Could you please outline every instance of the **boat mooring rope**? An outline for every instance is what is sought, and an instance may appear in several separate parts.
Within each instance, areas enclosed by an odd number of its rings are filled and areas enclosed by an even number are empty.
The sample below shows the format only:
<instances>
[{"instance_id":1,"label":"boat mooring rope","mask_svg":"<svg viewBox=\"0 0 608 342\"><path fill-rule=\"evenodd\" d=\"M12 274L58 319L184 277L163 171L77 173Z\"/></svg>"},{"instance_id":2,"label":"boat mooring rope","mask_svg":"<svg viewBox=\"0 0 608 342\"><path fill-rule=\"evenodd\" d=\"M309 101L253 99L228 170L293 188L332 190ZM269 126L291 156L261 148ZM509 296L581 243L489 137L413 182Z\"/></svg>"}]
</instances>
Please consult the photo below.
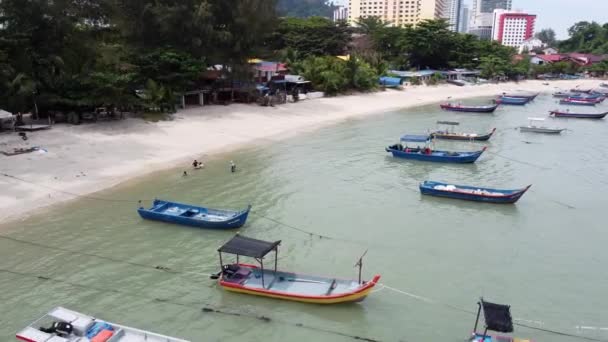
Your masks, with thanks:
<instances>
[{"instance_id":1,"label":"boat mooring rope","mask_svg":"<svg viewBox=\"0 0 608 342\"><path fill-rule=\"evenodd\" d=\"M43 282L53 282L68 285L72 287L97 291L101 293L113 293L131 296L149 300L156 302L169 304L198 310L202 306L201 312L206 313L212 313L229 316L235 316L254 319L269 323L275 323L314 331L332 335L340 336L356 340L370 342L381 342L377 339L355 335L322 327L314 326L301 323L284 320L261 315L245 313L241 310L236 311L237 309L229 311L214 307L214 305L208 303L200 302L183 303L167 298L158 298L142 295L141 291L135 292L131 292L121 291L114 288L107 288L96 286L85 285L67 281L61 279L30 273L14 271L0 268L0 272L27 278L34 278ZM183 293L180 297L184 297Z\"/></svg>"}]
</instances>

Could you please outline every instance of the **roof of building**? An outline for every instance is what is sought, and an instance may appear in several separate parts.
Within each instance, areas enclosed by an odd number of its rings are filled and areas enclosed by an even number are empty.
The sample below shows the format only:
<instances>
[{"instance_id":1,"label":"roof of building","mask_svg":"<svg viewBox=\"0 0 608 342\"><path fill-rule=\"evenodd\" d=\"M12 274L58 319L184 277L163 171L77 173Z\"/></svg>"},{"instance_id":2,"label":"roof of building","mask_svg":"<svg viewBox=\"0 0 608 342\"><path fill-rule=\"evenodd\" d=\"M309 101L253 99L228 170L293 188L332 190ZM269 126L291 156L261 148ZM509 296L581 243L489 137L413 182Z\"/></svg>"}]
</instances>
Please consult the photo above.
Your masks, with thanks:
<instances>
[{"instance_id":1,"label":"roof of building","mask_svg":"<svg viewBox=\"0 0 608 342\"><path fill-rule=\"evenodd\" d=\"M538 55L534 56L545 61L553 63L554 62L558 62L564 59L564 56L560 54L550 54L548 55Z\"/></svg>"}]
</instances>

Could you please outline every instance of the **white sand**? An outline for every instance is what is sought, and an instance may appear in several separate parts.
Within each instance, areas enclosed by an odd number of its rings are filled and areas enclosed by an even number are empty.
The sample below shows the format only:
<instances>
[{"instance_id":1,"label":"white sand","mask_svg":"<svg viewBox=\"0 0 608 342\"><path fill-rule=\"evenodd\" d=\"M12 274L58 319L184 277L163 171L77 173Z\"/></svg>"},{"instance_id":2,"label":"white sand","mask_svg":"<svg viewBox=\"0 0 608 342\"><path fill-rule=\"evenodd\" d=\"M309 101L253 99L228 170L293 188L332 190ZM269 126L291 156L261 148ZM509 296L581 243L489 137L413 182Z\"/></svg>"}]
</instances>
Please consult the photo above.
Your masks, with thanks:
<instances>
[{"instance_id":1,"label":"white sand","mask_svg":"<svg viewBox=\"0 0 608 342\"><path fill-rule=\"evenodd\" d=\"M89 194L118 184L150 172L173 167L180 164L189 165L192 159L238 147L245 143L282 139L295 134L338 122L348 118L356 118L392 110L433 103L450 96L454 99L482 96L491 96L506 91L522 90L552 92L556 88L569 89L579 85L583 87L595 87L601 82L586 80L556 81L546 85L539 81L494 85L458 87L451 85L432 87L409 87L403 91L389 90L377 93L310 100L273 107L263 107L255 105L210 106L183 110L175 115L175 120L155 123L149 123L136 119L72 126L63 124L54 126L51 130L28 134L29 140L24 142L14 133L0 133L0 150L11 150L15 147L42 146L49 153L33 153L9 157L0 154L0 173L14 175L38 185L33 185L0 175L0 222L20 218L38 208L75 198L69 195L54 191L43 187L49 187L79 194Z\"/></svg>"}]
</instances>

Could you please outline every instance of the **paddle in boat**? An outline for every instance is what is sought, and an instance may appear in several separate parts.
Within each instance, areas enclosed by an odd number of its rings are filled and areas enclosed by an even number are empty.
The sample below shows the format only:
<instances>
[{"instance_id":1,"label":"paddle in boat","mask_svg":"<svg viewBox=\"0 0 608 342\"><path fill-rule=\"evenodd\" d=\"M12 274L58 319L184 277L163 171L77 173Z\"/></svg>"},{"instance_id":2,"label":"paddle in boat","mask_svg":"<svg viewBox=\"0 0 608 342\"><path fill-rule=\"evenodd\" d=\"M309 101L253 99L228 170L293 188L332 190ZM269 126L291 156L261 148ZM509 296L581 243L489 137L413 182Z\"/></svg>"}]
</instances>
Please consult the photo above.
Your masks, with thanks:
<instances>
[{"instance_id":1,"label":"paddle in boat","mask_svg":"<svg viewBox=\"0 0 608 342\"><path fill-rule=\"evenodd\" d=\"M497 304L485 301L484 301L482 297L478 303L478 310L474 328L471 337L469 338L469 342L532 342L532 340L515 338L510 336L498 335L489 335L487 331L492 331L505 334L513 333L514 327L509 305ZM482 309L484 314L485 326L483 333L477 331Z\"/></svg>"},{"instance_id":2,"label":"paddle in boat","mask_svg":"<svg viewBox=\"0 0 608 342\"><path fill-rule=\"evenodd\" d=\"M602 113L574 113L569 111L565 111L553 110L554 111L550 111L550 115L557 118L575 118L596 119L603 119L607 114L608 116L608 112Z\"/></svg>"},{"instance_id":3,"label":"paddle in boat","mask_svg":"<svg viewBox=\"0 0 608 342\"><path fill-rule=\"evenodd\" d=\"M154 220L209 229L233 229L242 227L246 223L251 206L244 210L238 211L214 209L155 199L151 208L147 209L142 207L138 208L138 212L141 217L145 219Z\"/></svg>"},{"instance_id":4,"label":"paddle in boat","mask_svg":"<svg viewBox=\"0 0 608 342\"><path fill-rule=\"evenodd\" d=\"M594 101L592 102L584 100L569 98L564 99L560 100L560 104L565 105L569 105L588 106L595 106L597 102Z\"/></svg>"},{"instance_id":5,"label":"paddle in boat","mask_svg":"<svg viewBox=\"0 0 608 342\"><path fill-rule=\"evenodd\" d=\"M426 145L422 148L418 147L414 148L404 146L400 143L387 147L386 151L390 153L395 157L399 158L416 160L433 162L454 163L474 163L483 153L488 147L484 147L482 150L470 152L462 152L444 151L431 149L430 144L433 138L429 135L405 135L401 137L401 142L412 142L423 143Z\"/></svg>"},{"instance_id":6,"label":"paddle in boat","mask_svg":"<svg viewBox=\"0 0 608 342\"><path fill-rule=\"evenodd\" d=\"M537 125L536 123L541 123L545 121L545 118L527 118L530 122L528 126L520 126L519 128L521 132L531 132L538 133L555 134L559 134L566 129L563 128L549 127Z\"/></svg>"},{"instance_id":7,"label":"paddle in boat","mask_svg":"<svg viewBox=\"0 0 608 342\"><path fill-rule=\"evenodd\" d=\"M66 309L62 307L57 307L52 310L20 331L16 335L16 339L20 341L33 342L135 342L188 342L188 341L133 328L108 322L74 311Z\"/></svg>"},{"instance_id":8,"label":"paddle in boat","mask_svg":"<svg viewBox=\"0 0 608 342\"><path fill-rule=\"evenodd\" d=\"M217 277L220 286L226 290L239 293L307 303L326 304L336 304L362 301L371 291L380 279L380 275L376 275L370 281L362 281L361 276L364 253L355 266L359 266L359 279L355 280L330 277L314 276L277 270L277 263L278 247L282 241L268 242L237 235L217 250L219 253L221 272L211 278ZM264 257L274 250L274 269L264 269ZM251 257L258 261L259 266L239 262L239 256ZM235 263L223 264L222 253L236 255Z\"/></svg>"},{"instance_id":9,"label":"paddle in boat","mask_svg":"<svg viewBox=\"0 0 608 342\"><path fill-rule=\"evenodd\" d=\"M444 103L439 105L443 110L450 111L458 112L481 113L491 113L496 110L498 106L497 104L493 105L471 106L462 105L461 103L453 104L455 103Z\"/></svg>"},{"instance_id":10,"label":"paddle in boat","mask_svg":"<svg viewBox=\"0 0 608 342\"><path fill-rule=\"evenodd\" d=\"M490 133L486 134L468 133L464 133L454 132L454 130L448 128L456 126L460 124L459 122L447 121L437 121L437 125L445 125L447 126L445 130L441 130L441 129L431 133L432 138L448 140L454 140L477 141L485 141L489 140L496 130L495 127Z\"/></svg>"},{"instance_id":11,"label":"paddle in boat","mask_svg":"<svg viewBox=\"0 0 608 342\"><path fill-rule=\"evenodd\" d=\"M499 96L495 101L495 103L503 105L524 105L531 101L527 98L510 97L504 96Z\"/></svg>"},{"instance_id":12,"label":"paddle in boat","mask_svg":"<svg viewBox=\"0 0 608 342\"><path fill-rule=\"evenodd\" d=\"M420 190L423 195L427 195L473 201L494 203L509 204L516 203L531 186L530 185L522 189L512 190L506 190L487 188L469 186L457 185L433 181L424 181L419 186Z\"/></svg>"}]
</instances>

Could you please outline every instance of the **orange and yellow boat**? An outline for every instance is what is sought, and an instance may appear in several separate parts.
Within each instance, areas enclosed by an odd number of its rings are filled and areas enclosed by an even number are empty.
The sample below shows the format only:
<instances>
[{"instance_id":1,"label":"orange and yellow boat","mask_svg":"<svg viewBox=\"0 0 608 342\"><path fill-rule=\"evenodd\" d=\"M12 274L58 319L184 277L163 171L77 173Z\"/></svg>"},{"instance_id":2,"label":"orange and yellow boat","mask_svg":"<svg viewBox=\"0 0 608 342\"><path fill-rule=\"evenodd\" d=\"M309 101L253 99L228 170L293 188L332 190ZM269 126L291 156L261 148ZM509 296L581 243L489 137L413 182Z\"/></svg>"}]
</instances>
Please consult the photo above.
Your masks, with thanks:
<instances>
[{"instance_id":1,"label":"orange and yellow boat","mask_svg":"<svg viewBox=\"0 0 608 342\"><path fill-rule=\"evenodd\" d=\"M221 272L217 275L219 284L223 288L228 291L266 297L307 303L324 304L331 304L346 303L362 301L372 290L380 279L380 275L376 275L370 281L353 280L319 276L315 276L277 270L277 261L278 247L281 241L268 242L237 235L219 249L220 256ZM275 250L274 269L264 269L263 257ZM222 252L237 255L237 262L224 265L222 259ZM245 256L254 258L259 262L260 266L242 263L238 262L239 256ZM361 275L362 257L357 264L360 268Z\"/></svg>"}]
</instances>

